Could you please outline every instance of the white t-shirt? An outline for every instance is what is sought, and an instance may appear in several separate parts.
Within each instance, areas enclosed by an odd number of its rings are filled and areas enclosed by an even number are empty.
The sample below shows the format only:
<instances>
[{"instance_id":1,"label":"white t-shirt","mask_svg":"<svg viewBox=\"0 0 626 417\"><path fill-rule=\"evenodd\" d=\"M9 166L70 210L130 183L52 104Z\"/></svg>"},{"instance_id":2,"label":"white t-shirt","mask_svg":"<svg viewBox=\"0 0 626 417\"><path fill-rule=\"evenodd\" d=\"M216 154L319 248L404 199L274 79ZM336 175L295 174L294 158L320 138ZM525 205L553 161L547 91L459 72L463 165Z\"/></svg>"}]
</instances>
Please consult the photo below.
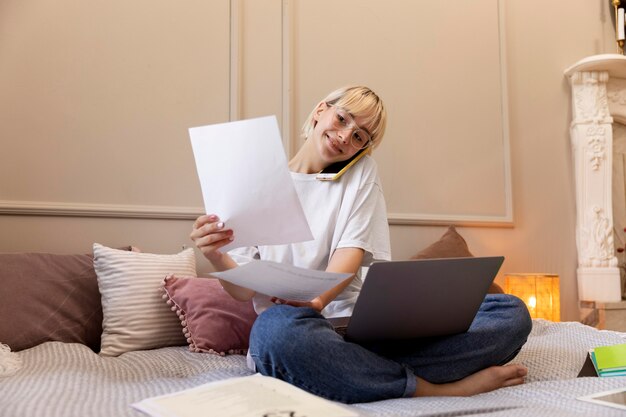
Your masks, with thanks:
<instances>
[{"instance_id":1,"label":"white t-shirt","mask_svg":"<svg viewBox=\"0 0 626 417\"><path fill-rule=\"evenodd\" d=\"M305 214L314 237L311 241L288 244L233 249L229 253L237 263L244 263L256 258L289 264L299 267L318 270L325 270L334 251L340 248L360 248L365 251L362 266L369 266L373 260L390 260L390 242L385 203L375 161L369 156L365 156L336 181L321 181L316 179L316 174L291 173L294 184ZM362 283L359 275L341 294L321 312L327 317L350 315ZM268 296L257 293L253 299L255 310L259 314L273 304Z\"/></svg>"}]
</instances>

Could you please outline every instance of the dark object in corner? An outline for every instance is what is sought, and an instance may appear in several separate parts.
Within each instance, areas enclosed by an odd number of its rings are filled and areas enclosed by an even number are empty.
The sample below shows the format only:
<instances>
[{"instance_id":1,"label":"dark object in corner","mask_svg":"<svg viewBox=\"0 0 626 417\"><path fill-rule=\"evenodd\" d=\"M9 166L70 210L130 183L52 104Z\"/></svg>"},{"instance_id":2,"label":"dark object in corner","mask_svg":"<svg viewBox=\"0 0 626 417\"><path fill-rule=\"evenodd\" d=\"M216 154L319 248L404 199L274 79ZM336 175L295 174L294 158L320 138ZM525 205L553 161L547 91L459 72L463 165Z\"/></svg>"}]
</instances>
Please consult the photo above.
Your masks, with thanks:
<instances>
[{"instance_id":1,"label":"dark object in corner","mask_svg":"<svg viewBox=\"0 0 626 417\"><path fill-rule=\"evenodd\" d=\"M590 356L588 352L586 359L577 377L598 377Z\"/></svg>"}]
</instances>

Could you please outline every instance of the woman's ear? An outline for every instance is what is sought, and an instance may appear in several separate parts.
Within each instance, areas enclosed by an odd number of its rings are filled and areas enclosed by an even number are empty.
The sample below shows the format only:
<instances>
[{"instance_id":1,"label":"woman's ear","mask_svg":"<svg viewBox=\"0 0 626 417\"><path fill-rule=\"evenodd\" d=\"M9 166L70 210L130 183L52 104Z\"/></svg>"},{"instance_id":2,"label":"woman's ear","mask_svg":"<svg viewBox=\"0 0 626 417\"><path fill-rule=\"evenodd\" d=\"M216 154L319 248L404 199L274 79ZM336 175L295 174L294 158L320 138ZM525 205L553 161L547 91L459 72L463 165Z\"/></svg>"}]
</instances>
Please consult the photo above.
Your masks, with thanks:
<instances>
[{"instance_id":1,"label":"woman's ear","mask_svg":"<svg viewBox=\"0 0 626 417\"><path fill-rule=\"evenodd\" d=\"M318 122L322 112L328 108L328 105L325 103L327 102L321 101L317 106L313 114L313 120L316 122Z\"/></svg>"}]
</instances>

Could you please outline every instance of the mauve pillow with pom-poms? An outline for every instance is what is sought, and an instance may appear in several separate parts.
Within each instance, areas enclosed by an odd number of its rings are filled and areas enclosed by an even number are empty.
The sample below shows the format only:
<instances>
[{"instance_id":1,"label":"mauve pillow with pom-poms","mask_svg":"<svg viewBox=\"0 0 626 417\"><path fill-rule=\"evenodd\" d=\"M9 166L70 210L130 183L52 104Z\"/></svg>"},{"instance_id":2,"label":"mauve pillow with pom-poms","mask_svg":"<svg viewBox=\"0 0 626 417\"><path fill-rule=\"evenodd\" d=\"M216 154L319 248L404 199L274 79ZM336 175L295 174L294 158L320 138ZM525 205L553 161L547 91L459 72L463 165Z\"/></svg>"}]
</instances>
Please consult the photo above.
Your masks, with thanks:
<instances>
[{"instance_id":1,"label":"mauve pillow with pom-poms","mask_svg":"<svg viewBox=\"0 0 626 417\"><path fill-rule=\"evenodd\" d=\"M251 301L238 301L232 298L222 287L218 280L214 279L169 275L164 280L163 288L165 292L164 298L181 320L182 330L189 344L189 349L194 352L203 352L221 354L245 354L248 348L251 328L257 316L255 312Z\"/></svg>"}]
</instances>

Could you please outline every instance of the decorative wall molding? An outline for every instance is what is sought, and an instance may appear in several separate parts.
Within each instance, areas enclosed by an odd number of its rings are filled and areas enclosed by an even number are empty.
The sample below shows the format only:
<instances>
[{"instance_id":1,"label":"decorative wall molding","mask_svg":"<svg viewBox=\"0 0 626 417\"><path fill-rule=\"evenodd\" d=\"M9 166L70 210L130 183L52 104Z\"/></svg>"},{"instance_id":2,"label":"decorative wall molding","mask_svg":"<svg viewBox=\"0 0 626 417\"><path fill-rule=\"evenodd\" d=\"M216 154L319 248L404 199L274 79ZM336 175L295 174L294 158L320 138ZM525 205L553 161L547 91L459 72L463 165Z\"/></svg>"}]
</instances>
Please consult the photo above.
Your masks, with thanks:
<instances>
[{"instance_id":1,"label":"decorative wall molding","mask_svg":"<svg viewBox=\"0 0 626 417\"><path fill-rule=\"evenodd\" d=\"M610 78L607 84L607 93L609 101L609 107L611 115L615 121L626 125L626 79L618 78Z\"/></svg>"},{"instance_id":2,"label":"decorative wall molding","mask_svg":"<svg viewBox=\"0 0 626 417\"><path fill-rule=\"evenodd\" d=\"M459 226L482 227L499 227L508 228L514 226L512 187L511 160L509 130L507 69L505 27L505 0L497 0L496 4L498 19L499 46L500 109L502 120L502 129L501 133L503 152L502 158L504 190L504 211L502 215L488 215L417 213L413 212L393 213L388 214L389 224L396 225L424 225L433 226L454 224ZM294 91L293 71L298 62L294 63L293 41L297 27L294 22L294 11L296 0L282 0L282 132L286 155L291 156L297 149L299 133L292 119L296 116L293 107L295 101L293 96L299 92Z\"/></svg>"},{"instance_id":3,"label":"decorative wall molding","mask_svg":"<svg viewBox=\"0 0 626 417\"><path fill-rule=\"evenodd\" d=\"M577 72L570 77L574 94L574 108L576 115L574 122L577 124L583 124L592 122L601 123L612 123L609 113L606 90L606 83L608 80L608 72L604 71L598 72Z\"/></svg>"},{"instance_id":4,"label":"decorative wall molding","mask_svg":"<svg viewBox=\"0 0 626 417\"><path fill-rule=\"evenodd\" d=\"M292 109L293 103L293 87L292 83L293 79L292 72L292 44L293 35L292 24L293 20L292 13L292 6L290 0L282 0L281 14L281 78L282 82L281 89L281 95L282 137L283 143L287 157L290 158L295 151L296 146L295 139L297 137L292 130L293 126L291 119L294 114Z\"/></svg>"},{"instance_id":5,"label":"decorative wall molding","mask_svg":"<svg viewBox=\"0 0 626 417\"><path fill-rule=\"evenodd\" d=\"M612 221L601 207L593 206L587 211L587 220L582 229L583 240L579 263L580 267L617 267L617 260L614 254L614 246Z\"/></svg>"},{"instance_id":6,"label":"decorative wall molding","mask_svg":"<svg viewBox=\"0 0 626 417\"><path fill-rule=\"evenodd\" d=\"M504 181L505 203L505 214L499 218L496 224L500 227L514 227L513 204L512 177L509 126L510 126L508 105L509 101L508 93L507 60L506 53L507 47L506 43L505 16L505 0L498 0L497 4L498 10L499 43L500 57L501 106L502 122L503 158ZM493 225L493 221L486 217L483 220L485 226Z\"/></svg>"},{"instance_id":7,"label":"decorative wall molding","mask_svg":"<svg viewBox=\"0 0 626 417\"><path fill-rule=\"evenodd\" d=\"M599 171L600 165L605 158L606 145L605 132L605 126L601 125L592 125L587 130L587 154L593 170Z\"/></svg>"},{"instance_id":8,"label":"decorative wall molding","mask_svg":"<svg viewBox=\"0 0 626 417\"><path fill-rule=\"evenodd\" d=\"M172 220L193 220L203 213L203 209L198 207L185 207L141 205L123 205L76 203L17 201L0 201L0 215L46 216L81 217L113 218L124 219L149 219Z\"/></svg>"},{"instance_id":9,"label":"decorative wall molding","mask_svg":"<svg viewBox=\"0 0 626 417\"><path fill-rule=\"evenodd\" d=\"M621 300L621 289L620 274L614 248L612 190L613 148L612 112L609 106L609 101L613 102L619 95L608 89L607 85L610 78L624 78L626 74L624 67L626 63L626 57L622 55L607 54L585 58L566 70L565 75L569 78L572 92L573 118L570 131L573 155L576 190L576 236L578 255L578 267L577 271L579 299L589 301L614 302Z\"/></svg>"},{"instance_id":10,"label":"decorative wall molding","mask_svg":"<svg viewBox=\"0 0 626 417\"><path fill-rule=\"evenodd\" d=\"M229 68L230 66L229 77L229 121L235 121L241 119L241 80L242 74L241 43L241 33L242 27L241 18L241 0L230 0L230 48L229 53L230 57Z\"/></svg>"},{"instance_id":11,"label":"decorative wall molding","mask_svg":"<svg viewBox=\"0 0 626 417\"><path fill-rule=\"evenodd\" d=\"M510 219L505 219L499 216L472 216L468 215L464 216L452 215L422 214L388 213L388 224L393 225L434 226L445 226L454 225L460 227L478 227L501 228L510 228L514 227L514 222Z\"/></svg>"},{"instance_id":12,"label":"decorative wall molding","mask_svg":"<svg viewBox=\"0 0 626 417\"><path fill-rule=\"evenodd\" d=\"M157 206L151 205L122 205L50 202L17 201L4 200L0 202L0 215L76 217L131 219L176 220L194 220L204 213L204 208L198 207ZM388 213L388 221L389 225L410 225L441 226L452 225L468 227L512 227L512 223L502 222L498 217L494 217L489 220L481 216L467 217L460 219L456 217L431 215L423 217L416 215L408 216L396 213Z\"/></svg>"},{"instance_id":13,"label":"decorative wall molding","mask_svg":"<svg viewBox=\"0 0 626 417\"><path fill-rule=\"evenodd\" d=\"M626 89L622 89L624 90L614 91L609 91L608 96L608 98L612 101L610 102L616 103L622 105L626 105Z\"/></svg>"},{"instance_id":14,"label":"decorative wall molding","mask_svg":"<svg viewBox=\"0 0 626 417\"><path fill-rule=\"evenodd\" d=\"M454 225L466 227L485 227L508 228L514 227L511 163L508 103L508 92L505 26L505 0L497 0L498 13L500 93L501 91L500 107L502 122L503 170L504 196L504 214L498 215L440 214L430 213L392 213L388 215L390 224L401 225Z\"/></svg>"},{"instance_id":15,"label":"decorative wall molding","mask_svg":"<svg viewBox=\"0 0 626 417\"><path fill-rule=\"evenodd\" d=\"M446 214L405 212L401 213L389 213L388 218L390 225L454 225L484 227L513 227L513 213L508 113L506 103L508 103L504 26L505 19L504 0L497 0L500 61L501 104L503 152L504 194L503 214L495 216L489 215L450 215ZM194 219L205 211L201 207L178 207L143 205L126 205L36 201L0 201L0 214L16 215L84 217L187 220ZM281 123L283 142L287 156L293 155L298 143L298 127L295 122L294 97L298 92L294 90L294 61L297 57L293 50L294 37L298 28L294 24L294 12L297 6L296 0L281 0L281 40L275 39L282 43L281 65L282 69L281 106ZM244 92L246 87L242 81L245 47L242 43L244 30L243 20L246 2L242 0L229 0L230 37L229 42L229 120L239 120L242 116Z\"/></svg>"}]
</instances>

